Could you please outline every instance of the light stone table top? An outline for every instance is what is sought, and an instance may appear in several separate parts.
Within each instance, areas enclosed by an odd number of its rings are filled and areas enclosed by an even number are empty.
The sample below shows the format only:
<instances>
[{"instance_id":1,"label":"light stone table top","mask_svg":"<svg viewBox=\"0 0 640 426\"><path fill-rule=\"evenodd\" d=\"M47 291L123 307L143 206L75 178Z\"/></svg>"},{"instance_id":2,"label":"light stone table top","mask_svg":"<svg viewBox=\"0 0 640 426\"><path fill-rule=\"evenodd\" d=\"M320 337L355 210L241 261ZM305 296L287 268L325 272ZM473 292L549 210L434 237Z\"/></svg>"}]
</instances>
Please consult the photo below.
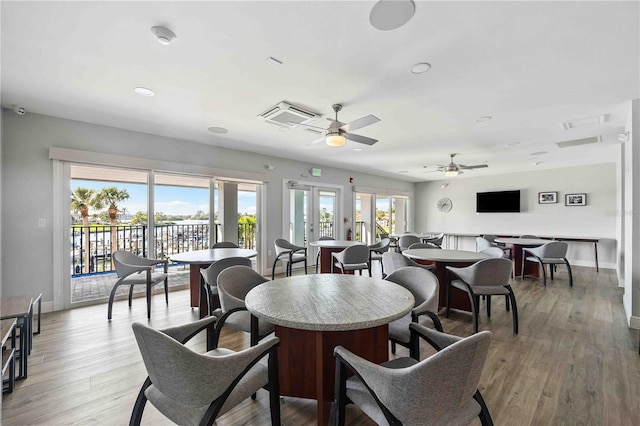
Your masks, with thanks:
<instances>
[{"instance_id":1,"label":"light stone table top","mask_svg":"<svg viewBox=\"0 0 640 426\"><path fill-rule=\"evenodd\" d=\"M394 283L382 279L351 275L333 274L313 274L296 276L278 279L264 283L253 289L246 295L245 304L248 310L258 318L274 324L290 328L318 331L341 331L371 328L388 323L405 315L414 307L415 303L413 296L408 290Z\"/></svg>"},{"instance_id":2,"label":"light stone table top","mask_svg":"<svg viewBox=\"0 0 640 426\"><path fill-rule=\"evenodd\" d=\"M520 238L496 238L495 241L501 243L528 246L543 245L553 240L540 239Z\"/></svg>"},{"instance_id":3,"label":"light stone table top","mask_svg":"<svg viewBox=\"0 0 640 426\"><path fill-rule=\"evenodd\" d=\"M244 257L249 258L254 257L258 254L255 250L239 248L218 248L214 249L197 250L175 254L170 256L171 261L178 263L195 264L211 264L223 259L231 257Z\"/></svg>"},{"instance_id":4,"label":"light stone table top","mask_svg":"<svg viewBox=\"0 0 640 426\"><path fill-rule=\"evenodd\" d=\"M344 240L316 240L318 241L313 241L309 243L312 246L318 247L333 248L344 248L356 245L364 245L364 243L358 241Z\"/></svg>"}]
</instances>

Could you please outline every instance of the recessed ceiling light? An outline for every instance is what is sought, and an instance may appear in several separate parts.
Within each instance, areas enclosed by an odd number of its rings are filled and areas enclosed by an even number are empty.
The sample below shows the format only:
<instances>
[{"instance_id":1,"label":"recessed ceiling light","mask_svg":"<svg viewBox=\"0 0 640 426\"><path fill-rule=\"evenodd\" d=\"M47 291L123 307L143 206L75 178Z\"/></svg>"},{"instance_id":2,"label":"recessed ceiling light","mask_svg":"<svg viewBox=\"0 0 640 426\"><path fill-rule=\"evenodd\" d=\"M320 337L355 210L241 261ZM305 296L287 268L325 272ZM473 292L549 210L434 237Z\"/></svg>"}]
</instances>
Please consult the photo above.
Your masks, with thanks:
<instances>
[{"instance_id":1,"label":"recessed ceiling light","mask_svg":"<svg viewBox=\"0 0 640 426\"><path fill-rule=\"evenodd\" d=\"M283 132L291 130L290 129L290 128L286 126L279 126L278 129L279 130Z\"/></svg>"},{"instance_id":2,"label":"recessed ceiling light","mask_svg":"<svg viewBox=\"0 0 640 426\"><path fill-rule=\"evenodd\" d=\"M429 63L423 62L425 63L418 63L414 65L410 68L410 72L414 74L420 74L428 71L431 69L431 65Z\"/></svg>"},{"instance_id":3,"label":"recessed ceiling light","mask_svg":"<svg viewBox=\"0 0 640 426\"><path fill-rule=\"evenodd\" d=\"M484 116L477 118L475 121L479 123L481 123L486 122L491 120L493 118L490 116Z\"/></svg>"},{"instance_id":4,"label":"recessed ceiling light","mask_svg":"<svg viewBox=\"0 0 640 426\"><path fill-rule=\"evenodd\" d=\"M134 92L142 96L145 96L150 97L155 95L155 93L151 90L147 88L141 87L136 87L135 89L134 87Z\"/></svg>"},{"instance_id":5,"label":"recessed ceiling light","mask_svg":"<svg viewBox=\"0 0 640 426\"><path fill-rule=\"evenodd\" d=\"M382 0L375 4L370 13L369 19L372 26L379 30L386 31L396 29L406 24L413 16L415 12L415 5L413 1L409 0L386 1Z\"/></svg>"},{"instance_id":6,"label":"recessed ceiling light","mask_svg":"<svg viewBox=\"0 0 640 426\"><path fill-rule=\"evenodd\" d=\"M528 154L533 156L538 155L543 155L549 153L546 151L537 151L539 152L535 152Z\"/></svg>"},{"instance_id":7,"label":"recessed ceiling light","mask_svg":"<svg viewBox=\"0 0 640 426\"><path fill-rule=\"evenodd\" d=\"M541 164L543 162L539 162L537 161L532 164L535 166L537 166Z\"/></svg>"},{"instance_id":8,"label":"recessed ceiling light","mask_svg":"<svg viewBox=\"0 0 640 426\"><path fill-rule=\"evenodd\" d=\"M220 127L209 127L208 130L209 131L213 133L220 134L224 134L228 132L228 130L224 128Z\"/></svg>"},{"instance_id":9,"label":"recessed ceiling light","mask_svg":"<svg viewBox=\"0 0 640 426\"><path fill-rule=\"evenodd\" d=\"M361 148L354 148L353 151L359 152L364 150Z\"/></svg>"},{"instance_id":10,"label":"recessed ceiling light","mask_svg":"<svg viewBox=\"0 0 640 426\"><path fill-rule=\"evenodd\" d=\"M400 171L397 172L403 174L405 173L408 173L408 171L406 170L402 170Z\"/></svg>"},{"instance_id":11,"label":"recessed ceiling light","mask_svg":"<svg viewBox=\"0 0 640 426\"><path fill-rule=\"evenodd\" d=\"M159 43L164 45L168 45L172 43L171 42L177 38L176 34L170 30L164 27L160 26L155 26L151 28L151 32L155 35Z\"/></svg>"}]
</instances>

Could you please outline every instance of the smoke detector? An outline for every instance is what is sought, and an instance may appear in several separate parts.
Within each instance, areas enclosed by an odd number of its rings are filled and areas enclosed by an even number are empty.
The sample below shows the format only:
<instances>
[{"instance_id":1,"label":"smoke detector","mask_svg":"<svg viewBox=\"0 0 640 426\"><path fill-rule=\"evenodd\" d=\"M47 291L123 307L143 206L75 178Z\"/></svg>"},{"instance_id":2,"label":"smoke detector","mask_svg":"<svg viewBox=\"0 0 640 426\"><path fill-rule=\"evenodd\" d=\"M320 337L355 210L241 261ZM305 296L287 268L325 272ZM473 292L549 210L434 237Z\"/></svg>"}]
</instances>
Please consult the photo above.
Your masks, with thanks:
<instances>
[{"instance_id":1,"label":"smoke detector","mask_svg":"<svg viewBox=\"0 0 640 426\"><path fill-rule=\"evenodd\" d=\"M151 28L151 31L155 36L160 43L164 45L168 45L177 38L176 34L170 30L164 27L160 26L155 26Z\"/></svg>"}]
</instances>

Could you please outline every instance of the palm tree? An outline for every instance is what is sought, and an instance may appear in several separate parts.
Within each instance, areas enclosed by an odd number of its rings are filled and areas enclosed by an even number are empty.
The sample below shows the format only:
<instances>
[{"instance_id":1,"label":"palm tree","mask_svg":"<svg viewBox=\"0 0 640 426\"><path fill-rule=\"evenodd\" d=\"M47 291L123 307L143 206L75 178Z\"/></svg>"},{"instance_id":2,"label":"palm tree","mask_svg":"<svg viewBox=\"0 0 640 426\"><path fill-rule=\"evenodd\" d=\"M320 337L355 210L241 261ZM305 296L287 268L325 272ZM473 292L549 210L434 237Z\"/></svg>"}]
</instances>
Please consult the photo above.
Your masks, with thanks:
<instances>
[{"instance_id":1,"label":"palm tree","mask_svg":"<svg viewBox=\"0 0 640 426\"><path fill-rule=\"evenodd\" d=\"M131 198L126 189L119 190L116 186L108 186L110 187L105 187L96 195L107 208L111 226L111 230L110 253L113 254L117 248L117 230L116 223L117 225L118 204L125 200Z\"/></svg>"},{"instance_id":2,"label":"palm tree","mask_svg":"<svg viewBox=\"0 0 640 426\"><path fill-rule=\"evenodd\" d=\"M90 261L91 251L89 234L89 208L92 207L98 209L102 209L102 203L94 190L82 187L78 187L71 195L71 207L72 211L80 213L83 224L83 232L85 252L84 261L84 272L89 273L90 272Z\"/></svg>"}]
</instances>

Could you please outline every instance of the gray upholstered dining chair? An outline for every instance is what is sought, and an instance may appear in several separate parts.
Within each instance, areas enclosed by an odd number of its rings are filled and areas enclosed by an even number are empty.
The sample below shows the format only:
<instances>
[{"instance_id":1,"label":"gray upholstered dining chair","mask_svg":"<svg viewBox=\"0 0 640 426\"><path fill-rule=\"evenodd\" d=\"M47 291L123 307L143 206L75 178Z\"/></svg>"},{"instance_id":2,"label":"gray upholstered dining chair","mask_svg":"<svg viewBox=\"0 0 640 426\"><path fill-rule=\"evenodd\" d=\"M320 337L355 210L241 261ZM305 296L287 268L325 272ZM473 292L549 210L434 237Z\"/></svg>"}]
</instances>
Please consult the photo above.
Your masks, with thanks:
<instances>
[{"instance_id":1,"label":"gray upholstered dining chair","mask_svg":"<svg viewBox=\"0 0 640 426\"><path fill-rule=\"evenodd\" d=\"M371 269L373 261L380 261L382 276L385 277L384 266L382 263L382 254L390 250L389 249L391 242L390 238L384 238L379 242L368 246L369 248L369 266Z\"/></svg>"},{"instance_id":2,"label":"gray upholstered dining chair","mask_svg":"<svg viewBox=\"0 0 640 426\"><path fill-rule=\"evenodd\" d=\"M244 301L247 293L255 287L269 281L249 266L230 266L219 273L217 282L221 308L212 313L219 319L216 327L215 346L223 326L228 326L233 329L250 333L250 346L255 346L261 339L274 331L274 325L265 321L260 321L247 310Z\"/></svg>"},{"instance_id":3,"label":"gray upholstered dining chair","mask_svg":"<svg viewBox=\"0 0 640 426\"><path fill-rule=\"evenodd\" d=\"M447 266L447 270L459 278L451 281L447 287L446 315L449 316L449 305L451 286L468 293L472 307L473 319L474 333L478 333L479 302L480 296L486 296L487 317L491 315L491 295L502 295L509 296L513 319L513 333L518 335L518 317L516 299L510 284L512 267L512 263L509 259L501 258L488 258L477 262L469 266L460 268L457 267ZM509 310L509 304L506 309Z\"/></svg>"},{"instance_id":4,"label":"gray upholstered dining chair","mask_svg":"<svg viewBox=\"0 0 640 426\"><path fill-rule=\"evenodd\" d=\"M435 265L423 265L418 263L399 253L393 252L387 252L383 253L382 260L383 266L385 271L388 275L392 273L396 270L403 267L412 266L423 268L429 270L435 269Z\"/></svg>"},{"instance_id":5,"label":"gray upholstered dining chair","mask_svg":"<svg viewBox=\"0 0 640 426\"><path fill-rule=\"evenodd\" d=\"M479 252L489 248L494 247L494 246L490 241L483 237L476 237L476 251Z\"/></svg>"},{"instance_id":6,"label":"gray upholstered dining chair","mask_svg":"<svg viewBox=\"0 0 640 426\"><path fill-rule=\"evenodd\" d=\"M276 239L274 242L276 257L275 257L272 269L272 281L275 277L275 270L277 262L281 260L285 260L285 275L290 276L292 272L292 264L300 262L304 262L305 274L307 274L307 248L305 247L295 245L284 239Z\"/></svg>"},{"instance_id":7,"label":"gray upholstered dining chair","mask_svg":"<svg viewBox=\"0 0 640 426\"><path fill-rule=\"evenodd\" d=\"M221 242L217 242L213 244L212 249L221 248L239 248L238 245L232 242L227 241L223 241Z\"/></svg>"},{"instance_id":8,"label":"gray upholstered dining chair","mask_svg":"<svg viewBox=\"0 0 640 426\"><path fill-rule=\"evenodd\" d=\"M210 311L205 314L209 315L213 314L214 310L221 307L220 306L217 283L218 276L221 271L231 266L239 265L251 267L252 263L250 259L245 257L232 257L228 258L225 258L211 264L208 268L199 270L202 277L200 291L200 309L204 306L203 302L206 297Z\"/></svg>"},{"instance_id":9,"label":"gray upholstered dining chair","mask_svg":"<svg viewBox=\"0 0 640 426\"><path fill-rule=\"evenodd\" d=\"M432 249L441 249L441 246L439 246L431 242L425 242L427 243L421 242L417 242L419 243L414 243L409 246L408 249L425 249L423 248Z\"/></svg>"},{"instance_id":10,"label":"gray upholstered dining chair","mask_svg":"<svg viewBox=\"0 0 640 426\"><path fill-rule=\"evenodd\" d=\"M570 286L573 286L572 273L570 265L566 257L568 246L567 242L551 241L539 247L531 248L523 247L522 264L522 279L524 279L525 273L525 262L536 262L540 264L543 274L543 285L546 286L546 269L545 265L550 265L550 277L553 281L554 266L560 264L565 264L568 272Z\"/></svg>"},{"instance_id":11,"label":"gray upholstered dining chair","mask_svg":"<svg viewBox=\"0 0 640 426\"><path fill-rule=\"evenodd\" d=\"M222 348L208 348L205 354L198 353L184 345L197 333L215 324L215 317L207 317L199 321L163 330L157 330L136 322L132 327L148 376L138 394L131 416L130 425L140 425L147 400L165 416L179 425L212 425L217 417L225 413L262 388L269 390L271 424L280 426L280 410L277 354L278 338L270 337L253 347L237 352ZM268 357L267 363L258 362Z\"/></svg>"},{"instance_id":12,"label":"gray upholstered dining chair","mask_svg":"<svg viewBox=\"0 0 640 426\"><path fill-rule=\"evenodd\" d=\"M519 237L519 238L524 239L538 239L539 237L534 235L528 234L524 234Z\"/></svg>"},{"instance_id":13,"label":"gray upholstered dining chair","mask_svg":"<svg viewBox=\"0 0 640 426\"><path fill-rule=\"evenodd\" d=\"M512 248L507 246L503 243L499 243L495 241L498 237L495 235L489 234L485 234L481 237L488 241L489 241L492 246L495 246L501 248L505 253L509 259L512 259Z\"/></svg>"},{"instance_id":14,"label":"gray upholstered dining chair","mask_svg":"<svg viewBox=\"0 0 640 426\"><path fill-rule=\"evenodd\" d=\"M416 343L419 338L440 343L447 340L451 343L422 361L409 357L398 358L378 365L359 357L341 346L334 348L336 360L336 425L345 425L346 404L353 403L379 425L463 425L472 423L477 416L483 426L493 425L492 420L478 387L490 345L491 333L486 331L464 338L446 335L413 323L409 327ZM353 376L347 379L347 370L354 372Z\"/></svg>"},{"instance_id":15,"label":"gray upholstered dining chair","mask_svg":"<svg viewBox=\"0 0 640 426\"><path fill-rule=\"evenodd\" d=\"M398 244L399 250L402 251L408 249L412 244L421 242L419 237L415 235L411 234L406 234L399 237Z\"/></svg>"},{"instance_id":16,"label":"gray upholstered dining chair","mask_svg":"<svg viewBox=\"0 0 640 426\"><path fill-rule=\"evenodd\" d=\"M394 355L396 352L396 344L409 348L411 351L419 348L414 348L411 344L409 324L413 323L418 323L424 326L434 328L439 331L443 331L443 327L437 315L439 298L439 286L437 277L431 272L423 268L408 266L397 269L388 275L385 279L395 283L405 288L412 293L415 301L414 308L402 318L392 321L389 325L389 339L391 342L391 350ZM419 359L419 353L411 353L412 358Z\"/></svg>"},{"instance_id":17,"label":"gray upholstered dining chair","mask_svg":"<svg viewBox=\"0 0 640 426\"><path fill-rule=\"evenodd\" d=\"M316 257L315 272L317 275L319 268L320 262L321 250L322 249L318 248L317 256ZM318 239L321 241L324 241L335 240L333 237L327 236L322 236Z\"/></svg>"},{"instance_id":18,"label":"gray upholstered dining chair","mask_svg":"<svg viewBox=\"0 0 640 426\"><path fill-rule=\"evenodd\" d=\"M146 259L126 251L118 250L113 254L113 258L118 279L114 285L111 291L108 303L108 320L112 320L112 311L115 294L118 287L122 285L130 285L128 300L131 309L134 286L138 285L142 285L146 286L147 317L150 319L151 302L153 287L159 283L164 282L164 287L166 303L168 304L168 278L167 269L168 261L165 259ZM164 265L163 272L154 272L157 265Z\"/></svg>"},{"instance_id":19,"label":"gray upholstered dining chair","mask_svg":"<svg viewBox=\"0 0 640 426\"><path fill-rule=\"evenodd\" d=\"M359 271L362 276L362 269L367 269L371 277L371 270L369 264L369 247L362 244L358 244L356 245L350 246L341 251L336 253L332 253L332 263L331 272L333 273L337 267L343 274L347 272Z\"/></svg>"},{"instance_id":20,"label":"gray upholstered dining chair","mask_svg":"<svg viewBox=\"0 0 640 426\"><path fill-rule=\"evenodd\" d=\"M428 240L429 243L433 244L439 248L441 248L444 238L444 233L440 233L434 238Z\"/></svg>"}]
</instances>

